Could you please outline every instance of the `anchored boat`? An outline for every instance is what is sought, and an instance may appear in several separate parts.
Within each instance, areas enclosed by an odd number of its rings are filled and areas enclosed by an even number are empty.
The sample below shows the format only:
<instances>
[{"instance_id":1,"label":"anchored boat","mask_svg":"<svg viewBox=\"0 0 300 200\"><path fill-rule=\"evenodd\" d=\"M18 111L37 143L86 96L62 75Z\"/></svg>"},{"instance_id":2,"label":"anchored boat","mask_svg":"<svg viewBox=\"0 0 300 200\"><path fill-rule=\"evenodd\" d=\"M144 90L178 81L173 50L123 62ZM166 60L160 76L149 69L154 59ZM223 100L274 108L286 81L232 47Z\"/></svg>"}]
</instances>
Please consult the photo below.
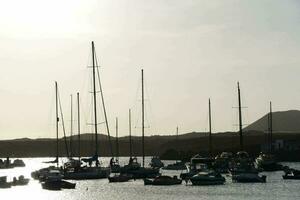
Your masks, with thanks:
<instances>
[{"instance_id":1,"label":"anchored boat","mask_svg":"<svg viewBox=\"0 0 300 200\"><path fill-rule=\"evenodd\" d=\"M192 177L190 179L193 185L221 185L225 183L225 179L221 174L214 171L209 171L205 172L200 172Z\"/></svg>"},{"instance_id":2,"label":"anchored boat","mask_svg":"<svg viewBox=\"0 0 300 200\"><path fill-rule=\"evenodd\" d=\"M148 178L144 179L144 185L158 185L160 186L165 185L180 185L182 182L182 180L177 178L177 176L169 177L171 176L158 176L152 179L150 179Z\"/></svg>"}]
</instances>

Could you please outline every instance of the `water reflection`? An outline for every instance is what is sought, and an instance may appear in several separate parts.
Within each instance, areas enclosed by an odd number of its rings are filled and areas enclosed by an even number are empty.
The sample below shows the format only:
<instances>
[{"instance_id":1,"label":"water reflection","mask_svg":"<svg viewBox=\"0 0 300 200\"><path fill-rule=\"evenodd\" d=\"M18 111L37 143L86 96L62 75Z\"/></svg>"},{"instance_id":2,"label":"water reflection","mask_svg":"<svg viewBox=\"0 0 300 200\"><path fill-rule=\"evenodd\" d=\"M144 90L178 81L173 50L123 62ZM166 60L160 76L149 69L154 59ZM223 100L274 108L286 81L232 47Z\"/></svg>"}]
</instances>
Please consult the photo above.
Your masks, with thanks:
<instances>
[{"instance_id":1,"label":"water reflection","mask_svg":"<svg viewBox=\"0 0 300 200\"><path fill-rule=\"evenodd\" d=\"M300 186L300 181L294 180L282 180L283 172L264 172L267 176L267 183L258 183L254 184L248 183L243 184L231 182L231 177L226 176L226 184L219 186L186 186L185 184L166 187L152 186L144 186L142 180L133 181L122 183L108 183L108 179L76 181L76 190L51 191L43 190L39 182L31 179L27 186L17 186L10 189L0 189L1 199L19 199L23 198L38 199L62 199L66 200L71 199L119 199L202 199L270 199L300 199L300 194L299 190ZM54 158L28 158L23 159L27 167L10 169L0 169L0 176L8 176L9 182L15 176L23 175L30 178L30 172L50 165L41 162L51 160ZM294 168L300 169L300 163L283 163ZM169 175L179 175L180 171L161 171ZM106 167L109 163L109 158L103 158L102 161ZM120 158L121 165L128 162L128 158ZM151 158L146 158L148 164Z\"/></svg>"}]
</instances>

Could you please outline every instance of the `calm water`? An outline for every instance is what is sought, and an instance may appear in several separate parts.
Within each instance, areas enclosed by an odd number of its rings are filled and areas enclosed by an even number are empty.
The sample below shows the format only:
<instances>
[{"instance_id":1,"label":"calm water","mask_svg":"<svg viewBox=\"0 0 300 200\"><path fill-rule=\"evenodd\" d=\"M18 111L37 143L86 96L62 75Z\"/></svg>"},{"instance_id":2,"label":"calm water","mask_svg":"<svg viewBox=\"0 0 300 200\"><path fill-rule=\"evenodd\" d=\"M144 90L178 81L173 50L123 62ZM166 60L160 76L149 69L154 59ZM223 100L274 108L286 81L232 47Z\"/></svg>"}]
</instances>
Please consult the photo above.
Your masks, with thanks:
<instances>
[{"instance_id":1,"label":"calm water","mask_svg":"<svg viewBox=\"0 0 300 200\"><path fill-rule=\"evenodd\" d=\"M225 185L217 186L186 186L185 184L174 186L144 186L142 180L133 181L122 183L108 183L108 179L97 180L73 181L77 183L75 190L48 191L42 189L38 181L33 180L26 186L19 186L8 189L0 189L0 193L1 199L23 199L24 197L32 199L62 199L66 200L73 199L115 199L161 199L179 199L177 200L189 199L239 199L300 199L300 180L283 180L282 177L283 172L266 172L262 174L267 175L267 183L257 183L253 184L243 183L232 183L231 178L227 176ZM48 164L43 164L42 161L48 161L54 158L28 158L24 160L26 167L22 168L17 168L5 170L0 169L0 176L8 176L9 181L15 176L24 175L29 178L32 171L48 166ZM179 175L181 171L162 171L163 174L174 175ZM300 169L300 163L283 163L295 168ZM107 166L110 158L103 158L102 160L104 165ZM126 163L129 158L120 158L121 163Z\"/></svg>"}]
</instances>

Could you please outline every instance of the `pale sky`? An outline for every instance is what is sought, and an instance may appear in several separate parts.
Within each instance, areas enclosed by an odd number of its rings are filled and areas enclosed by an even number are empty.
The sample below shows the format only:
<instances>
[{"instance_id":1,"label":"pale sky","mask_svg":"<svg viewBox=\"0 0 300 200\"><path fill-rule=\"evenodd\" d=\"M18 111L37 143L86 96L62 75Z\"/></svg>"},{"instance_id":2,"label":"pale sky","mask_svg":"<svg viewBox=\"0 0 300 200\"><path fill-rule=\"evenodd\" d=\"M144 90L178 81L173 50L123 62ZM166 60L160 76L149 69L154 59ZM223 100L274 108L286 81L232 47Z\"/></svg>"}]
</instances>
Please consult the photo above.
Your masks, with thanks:
<instances>
[{"instance_id":1,"label":"pale sky","mask_svg":"<svg viewBox=\"0 0 300 200\"><path fill-rule=\"evenodd\" d=\"M0 139L27 137L31 138L54 137L54 80L58 81L68 133L70 124L70 93L75 97L77 90L81 93L83 102L88 101L88 83L90 71L87 66L90 62L90 42L94 40L99 61L103 90L112 134L114 134L114 118L119 117L120 136L128 135L128 109L133 107L133 126L141 127L136 122L137 114L136 107L141 105L137 96L140 86L140 70L144 67L147 93L146 109L150 128L146 130L146 135L159 134L174 134L177 125L181 133L207 130L208 116L208 97L212 100L213 131L235 131L237 122L236 109L232 108L237 105L236 81L240 81L243 103L247 108L243 110L244 123L249 124L268 112L268 102L272 99L274 111L294 109L300 109L300 37L300 2L296 0L213 0L152 0L42 0L0 0ZM89 111L82 106L82 116L89 116ZM82 117L82 132L86 131L86 120ZM134 135L140 135L140 129L134 129ZM102 124L100 132L105 130Z\"/></svg>"}]
</instances>

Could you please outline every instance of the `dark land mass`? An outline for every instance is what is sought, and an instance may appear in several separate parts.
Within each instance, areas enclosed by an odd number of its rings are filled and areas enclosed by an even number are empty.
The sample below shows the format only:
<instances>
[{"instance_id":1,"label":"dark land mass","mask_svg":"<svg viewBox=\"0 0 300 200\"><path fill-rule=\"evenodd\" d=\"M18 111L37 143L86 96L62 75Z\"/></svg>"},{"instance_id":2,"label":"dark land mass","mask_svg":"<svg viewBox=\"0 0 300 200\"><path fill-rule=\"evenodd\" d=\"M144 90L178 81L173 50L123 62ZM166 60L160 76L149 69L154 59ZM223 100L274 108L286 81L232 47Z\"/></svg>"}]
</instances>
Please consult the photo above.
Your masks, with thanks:
<instances>
[{"instance_id":1,"label":"dark land mass","mask_svg":"<svg viewBox=\"0 0 300 200\"><path fill-rule=\"evenodd\" d=\"M145 137L145 154L148 156L157 155L164 159L180 159L187 160L192 156L198 153L205 155L208 151L208 133L201 133L193 132L179 135L177 143L175 135L161 136L149 136ZM273 112L273 139L275 152L280 161L300 161L300 122L300 111L296 110ZM56 139L35 139L21 138L23 139L7 140L0 141L0 157L47 157L56 155ZM244 149L253 157L257 155L263 150L267 140L267 127L268 113L266 115L244 128ZM235 132L214 133L212 138L213 154L216 155L224 151L236 152L239 151L239 134ZM83 156L89 156L94 155L95 151L94 134L82 134L80 142L81 150L80 154ZM98 137L99 151L99 156L112 156L109 146L108 136L99 133ZM129 136L119 138L119 142L120 156L129 156ZM141 137L132 136L133 156L141 156L142 152L142 146ZM67 156L66 150L65 139L59 138L59 156ZM78 136L73 136L72 154L75 156L78 155ZM115 149L115 138L111 137L114 151ZM70 150L70 136L66 139Z\"/></svg>"},{"instance_id":2,"label":"dark land mass","mask_svg":"<svg viewBox=\"0 0 300 200\"><path fill-rule=\"evenodd\" d=\"M177 142L176 141L175 136L149 136L145 137L145 153L147 156L158 155L163 159L175 159L179 158L184 160L188 160L192 156L198 153L205 155L208 151L208 138L206 133L193 133L180 135ZM7 140L0 141L0 157L41 157L56 156L56 139L33 139L23 138L25 139ZM300 147L300 133L280 133L276 132L273 136L273 140L283 140L286 144L290 144L294 148L289 148L289 146L284 147L275 151L280 161L300 161L300 151L298 147ZM213 134L213 154L215 155L224 151L239 152L239 135L235 132L227 132L225 133L221 133ZM266 141L266 135L264 132L254 131L249 131L244 133L244 149L249 152L250 155L255 156L261 151L261 147ZM90 134L82 134L80 142L82 156L90 156L94 154L95 150L94 139L94 135ZM111 156L109 145L108 137L102 134L98 136L99 144L99 156ZM119 142L120 156L129 156L129 139L127 135L126 137L120 137ZM142 151L142 146L141 137L132 136L133 151L133 155L140 156ZM59 140L59 152L60 156L66 156L65 140L61 138ZM73 136L73 140L72 151L74 156L78 155L78 141L77 136ZM115 149L115 138L112 136L113 149ZM70 150L70 137L67 138L68 147Z\"/></svg>"},{"instance_id":3,"label":"dark land mass","mask_svg":"<svg viewBox=\"0 0 300 200\"><path fill-rule=\"evenodd\" d=\"M299 133L300 131L300 111L298 110L288 110L290 111L285 111L273 112L272 115L273 132L283 132L285 133L290 132ZM257 131L261 131L263 132L267 130L268 124L268 113L261 118L251 124L244 129L246 131L253 131L253 130Z\"/></svg>"}]
</instances>

